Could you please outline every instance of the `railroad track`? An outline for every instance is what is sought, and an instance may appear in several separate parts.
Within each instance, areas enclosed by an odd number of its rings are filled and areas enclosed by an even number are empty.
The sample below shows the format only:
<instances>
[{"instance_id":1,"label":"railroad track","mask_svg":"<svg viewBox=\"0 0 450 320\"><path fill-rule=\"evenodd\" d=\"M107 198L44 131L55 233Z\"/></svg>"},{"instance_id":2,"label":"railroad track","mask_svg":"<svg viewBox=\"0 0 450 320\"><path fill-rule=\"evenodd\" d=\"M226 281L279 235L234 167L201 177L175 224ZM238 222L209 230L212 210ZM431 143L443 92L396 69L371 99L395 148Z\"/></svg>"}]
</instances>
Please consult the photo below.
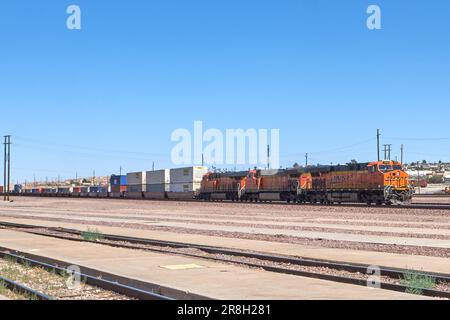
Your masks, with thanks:
<instances>
[{"instance_id":1,"label":"railroad track","mask_svg":"<svg viewBox=\"0 0 450 320\"><path fill-rule=\"evenodd\" d=\"M11 253L10 249L0 247L0 258L7 259L28 266L38 267L53 273L64 273L71 272L82 280L86 284L119 294L136 299L143 300L174 300L173 298L156 293L157 292L148 291L135 287L121 283L110 276L102 277L99 272L91 269L81 268L87 270L84 272L68 271L67 267L71 264L65 262L59 261L45 257L41 257L21 252ZM19 284L15 283L19 292L23 291L32 296L36 296L40 300L52 300L52 298L48 296L28 288Z\"/></svg>"},{"instance_id":2,"label":"railroad track","mask_svg":"<svg viewBox=\"0 0 450 320\"><path fill-rule=\"evenodd\" d=\"M168 254L174 254L210 260L247 266L247 267L263 269L267 271L313 278L362 286L368 286L369 277L375 269L368 265L326 260L311 259L269 254L265 253L186 243L139 238L106 234L102 234L102 240L96 243L110 246L124 248L144 250ZM380 288L401 292L406 292L412 287L397 282L413 272L416 276L432 278L437 283L444 284L450 287L450 274L423 272L379 266L376 270L382 280L378 283ZM0 227L17 229L34 234L75 241L87 241L82 238L82 231L63 228L58 228L0 222ZM450 290L441 290L422 288L418 288L423 296L446 298L450 300Z\"/></svg>"},{"instance_id":3,"label":"railroad track","mask_svg":"<svg viewBox=\"0 0 450 320\"><path fill-rule=\"evenodd\" d=\"M122 295L128 297L140 300L207 300L210 298L174 289L153 284L108 273L90 268L79 266L82 271L78 272L72 270L68 271L68 267L72 265L71 263L42 256L40 256L3 247L0 247L0 258L19 263L27 266L38 267L53 273L65 273L69 272L79 277L83 283ZM50 300L50 297L19 284L13 281L0 277L0 281L4 280L8 287L19 292L24 292L32 296L36 296L40 300ZM35 234L39 234L43 235L43 233L32 232ZM24 228L31 229L31 225Z\"/></svg>"},{"instance_id":4,"label":"railroad track","mask_svg":"<svg viewBox=\"0 0 450 320\"><path fill-rule=\"evenodd\" d=\"M450 203L421 203L398 205L369 205L361 203L343 203L339 204L335 203L334 204L320 203L289 203L278 201L269 202L272 205L287 205L294 206L325 207L345 207L368 208L372 208L413 209L436 210L450 210ZM166 199L124 198L110 198L100 197L96 198L90 197L60 197L45 195L26 195L26 197L67 198L77 199L108 200L128 200L151 201L181 202L211 203L215 201L210 201L190 199ZM216 201L218 202L249 205L260 204L266 204L266 202L236 202L225 200L227 201Z\"/></svg>"},{"instance_id":5,"label":"railroad track","mask_svg":"<svg viewBox=\"0 0 450 320\"><path fill-rule=\"evenodd\" d=\"M0 284L4 286L7 289L15 293L17 293L26 297L33 300L51 300L53 299L49 296L44 294L29 287L21 284L13 280L0 276Z\"/></svg>"}]
</instances>

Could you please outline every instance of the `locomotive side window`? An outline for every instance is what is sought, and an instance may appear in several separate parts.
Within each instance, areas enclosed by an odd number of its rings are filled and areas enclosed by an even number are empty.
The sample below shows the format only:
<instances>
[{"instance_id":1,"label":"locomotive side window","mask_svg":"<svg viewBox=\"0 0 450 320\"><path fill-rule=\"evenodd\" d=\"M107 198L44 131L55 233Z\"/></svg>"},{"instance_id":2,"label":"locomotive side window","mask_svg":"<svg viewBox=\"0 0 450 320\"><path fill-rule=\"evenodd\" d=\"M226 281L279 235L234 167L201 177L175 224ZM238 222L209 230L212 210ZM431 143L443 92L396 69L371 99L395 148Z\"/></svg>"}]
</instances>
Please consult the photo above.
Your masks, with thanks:
<instances>
[{"instance_id":1,"label":"locomotive side window","mask_svg":"<svg viewBox=\"0 0 450 320\"><path fill-rule=\"evenodd\" d=\"M379 168L380 171L384 172L391 171L393 170L392 166L388 165L380 165Z\"/></svg>"}]
</instances>

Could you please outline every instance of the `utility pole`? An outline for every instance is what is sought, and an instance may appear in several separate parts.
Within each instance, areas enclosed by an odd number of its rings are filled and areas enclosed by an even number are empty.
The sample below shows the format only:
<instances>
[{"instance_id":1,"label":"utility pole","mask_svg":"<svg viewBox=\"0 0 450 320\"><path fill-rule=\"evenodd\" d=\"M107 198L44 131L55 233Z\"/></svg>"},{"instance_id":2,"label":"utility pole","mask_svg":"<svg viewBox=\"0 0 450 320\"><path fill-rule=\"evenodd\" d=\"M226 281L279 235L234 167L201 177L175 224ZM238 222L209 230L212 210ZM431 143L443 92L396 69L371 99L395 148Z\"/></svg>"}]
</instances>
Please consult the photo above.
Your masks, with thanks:
<instances>
[{"instance_id":1,"label":"utility pole","mask_svg":"<svg viewBox=\"0 0 450 320\"><path fill-rule=\"evenodd\" d=\"M153 160L152 165L152 171L155 171L155 164ZM202 156L202 167L203 165L203 154Z\"/></svg>"},{"instance_id":2,"label":"utility pole","mask_svg":"<svg viewBox=\"0 0 450 320\"><path fill-rule=\"evenodd\" d=\"M379 162L380 160L380 131L381 130L377 129L377 156Z\"/></svg>"},{"instance_id":3,"label":"utility pole","mask_svg":"<svg viewBox=\"0 0 450 320\"><path fill-rule=\"evenodd\" d=\"M307 168L308 164L308 153L306 153L305 156L305 165Z\"/></svg>"},{"instance_id":4,"label":"utility pole","mask_svg":"<svg viewBox=\"0 0 450 320\"><path fill-rule=\"evenodd\" d=\"M92 185L95 185L95 168L93 171L93 180Z\"/></svg>"},{"instance_id":5,"label":"utility pole","mask_svg":"<svg viewBox=\"0 0 450 320\"><path fill-rule=\"evenodd\" d=\"M119 172L119 176L123 175L122 174L122 166L120 166Z\"/></svg>"},{"instance_id":6,"label":"utility pole","mask_svg":"<svg viewBox=\"0 0 450 320\"><path fill-rule=\"evenodd\" d=\"M402 143L401 148L401 164L403 164L404 158L404 146Z\"/></svg>"},{"instance_id":7,"label":"utility pole","mask_svg":"<svg viewBox=\"0 0 450 320\"><path fill-rule=\"evenodd\" d=\"M384 146L384 160L391 160L391 149L392 145L390 144L386 144L382 146Z\"/></svg>"},{"instance_id":8,"label":"utility pole","mask_svg":"<svg viewBox=\"0 0 450 320\"><path fill-rule=\"evenodd\" d=\"M267 169L270 169L270 146L268 143L267 148Z\"/></svg>"},{"instance_id":9,"label":"utility pole","mask_svg":"<svg viewBox=\"0 0 450 320\"><path fill-rule=\"evenodd\" d=\"M10 179L11 177L10 172L11 170L10 171L11 164L10 166L11 160L11 148L10 150L11 144L11 137L10 135L6 136L8 137L8 186L7 199L9 202L10 188Z\"/></svg>"},{"instance_id":10,"label":"utility pole","mask_svg":"<svg viewBox=\"0 0 450 320\"><path fill-rule=\"evenodd\" d=\"M10 187L10 151L11 139L10 141L11 136L10 135L6 135L5 137L4 135L4 191L3 189L4 197L4 201L9 201Z\"/></svg>"},{"instance_id":11,"label":"utility pole","mask_svg":"<svg viewBox=\"0 0 450 320\"><path fill-rule=\"evenodd\" d=\"M6 174L7 166L7 139L5 135L4 137L4 185L3 183L4 187L3 193L4 197L4 201L6 201L6 188L7 190L6 184L7 178Z\"/></svg>"}]
</instances>

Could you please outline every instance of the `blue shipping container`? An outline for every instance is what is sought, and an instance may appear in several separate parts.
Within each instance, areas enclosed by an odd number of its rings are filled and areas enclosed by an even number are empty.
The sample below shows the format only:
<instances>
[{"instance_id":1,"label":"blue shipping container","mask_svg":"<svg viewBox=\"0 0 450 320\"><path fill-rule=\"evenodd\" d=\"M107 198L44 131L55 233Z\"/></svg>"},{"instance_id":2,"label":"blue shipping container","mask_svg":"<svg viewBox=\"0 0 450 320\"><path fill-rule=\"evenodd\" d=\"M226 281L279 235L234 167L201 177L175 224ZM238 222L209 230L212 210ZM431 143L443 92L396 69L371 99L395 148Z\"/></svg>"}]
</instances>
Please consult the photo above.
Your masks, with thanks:
<instances>
[{"instance_id":1,"label":"blue shipping container","mask_svg":"<svg viewBox=\"0 0 450 320\"><path fill-rule=\"evenodd\" d=\"M110 179L110 185L113 186L118 186L125 185L127 184L127 180L126 175L118 176L120 175L112 175Z\"/></svg>"}]
</instances>

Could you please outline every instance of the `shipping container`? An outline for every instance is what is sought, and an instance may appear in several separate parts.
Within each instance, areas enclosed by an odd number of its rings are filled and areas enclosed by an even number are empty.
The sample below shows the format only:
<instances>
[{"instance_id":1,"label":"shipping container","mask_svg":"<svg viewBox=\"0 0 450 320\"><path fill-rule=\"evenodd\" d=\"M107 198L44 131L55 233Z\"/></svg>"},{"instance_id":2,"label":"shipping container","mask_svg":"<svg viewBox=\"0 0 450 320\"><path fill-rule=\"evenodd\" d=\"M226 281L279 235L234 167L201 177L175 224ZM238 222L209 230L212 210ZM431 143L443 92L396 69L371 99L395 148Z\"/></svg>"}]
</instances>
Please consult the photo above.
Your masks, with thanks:
<instances>
[{"instance_id":1,"label":"shipping container","mask_svg":"<svg viewBox=\"0 0 450 320\"><path fill-rule=\"evenodd\" d=\"M168 169L162 169L164 170L148 171L146 173L146 190L144 191L151 192L156 192L156 193L169 191L170 174L170 170Z\"/></svg>"},{"instance_id":2,"label":"shipping container","mask_svg":"<svg viewBox=\"0 0 450 320\"><path fill-rule=\"evenodd\" d=\"M149 184L165 184L170 183L170 169L162 169L164 170L148 171L146 173L146 183Z\"/></svg>"},{"instance_id":3,"label":"shipping container","mask_svg":"<svg viewBox=\"0 0 450 320\"><path fill-rule=\"evenodd\" d=\"M0 193L3 193L3 186L0 186Z\"/></svg>"},{"instance_id":4,"label":"shipping container","mask_svg":"<svg viewBox=\"0 0 450 320\"><path fill-rule=\"evenodd\" d=\"M112 175L110 178L110 185L113 186L123 186L127 184L127 176L125 175Z\"/></svg>"},{"instance_id":5,"label":"shipping container","mask_svg":"<svg viewBox=\"0 0 450 320\"><path fill-rule=\"evenodd\" d=\"M58 187L57 192L63 194L68 194L72 192L73 190L73 188L69 187Z\"/></svg>"},{"instance_id":6,"label":"shipping container","mask_svg":"<svg viewBox=\"0 0 450 320\"><path fill-rule=\"evenodd\" d=\"M201 186L201 182L197 182L193 183L171 183L170 186L170 192L178 193L189 192L196 192L200 190Z\"/></svg>"},{"instance_id":7,"label":"shipping container","mask_svg":"<svg viewBox=\"0 0 450 320\"><path fill-rule=\"evenodd\" d=\"M145 192L146 190L146 172L135 172L131 173L127 173L127 191L130 192Z\"/></svg>"},{"instance_id":8,"label":"shipping container","mask_svg":"<svg viewBox=\"0 0 450 320\"><path fill-rule=\"evenodd\" d=\"M76 193L81 193L81 187L73 187L73 191L71 192Z\"/></svg>"},{"instance_id":9,"label":"shipping container","mask_svg":"<svg viewBox=\"0 0 450 320\"><path fill-rule=\"evenodd\" d=\"M203 178L203 177L207 172L208 171L207 167L201 166L193 166L195 167L190 167L171 169L170 172L170 184L189 183L200 183Z\"/></svg>"},{"instance_id":10,"label":"shipping container","mask_svg":"<svg viewBox=\"0 0 450 320\"><path fill-rule=\"evenodd\" d=\"M119 186L111 186L111 192L114 193L126 192L127 190L127 186L122 186L123 185Z\"/></svg>"},{"instance_id":11,"label":"shipping container","mask_svg":"<svg viewBox=\"0 0 450 320\"><path fill-rule=\"evenodd\" d=\"M89 192L92 193L102 193L107 192L107 189L105 187L99 186L92 186L90 187L89 188Z\"/></svg>"},{"instance_id":12,"label":"shipping container","mask_svg":"<svg viewBox=\"0 0 450 320\"><path fill-rule=\"evenodd\" d=\"M166 183L162 184L147 184L146 187L146 192L165 192L170 191L170 184Z\"/></svg>"}]
</instances>

